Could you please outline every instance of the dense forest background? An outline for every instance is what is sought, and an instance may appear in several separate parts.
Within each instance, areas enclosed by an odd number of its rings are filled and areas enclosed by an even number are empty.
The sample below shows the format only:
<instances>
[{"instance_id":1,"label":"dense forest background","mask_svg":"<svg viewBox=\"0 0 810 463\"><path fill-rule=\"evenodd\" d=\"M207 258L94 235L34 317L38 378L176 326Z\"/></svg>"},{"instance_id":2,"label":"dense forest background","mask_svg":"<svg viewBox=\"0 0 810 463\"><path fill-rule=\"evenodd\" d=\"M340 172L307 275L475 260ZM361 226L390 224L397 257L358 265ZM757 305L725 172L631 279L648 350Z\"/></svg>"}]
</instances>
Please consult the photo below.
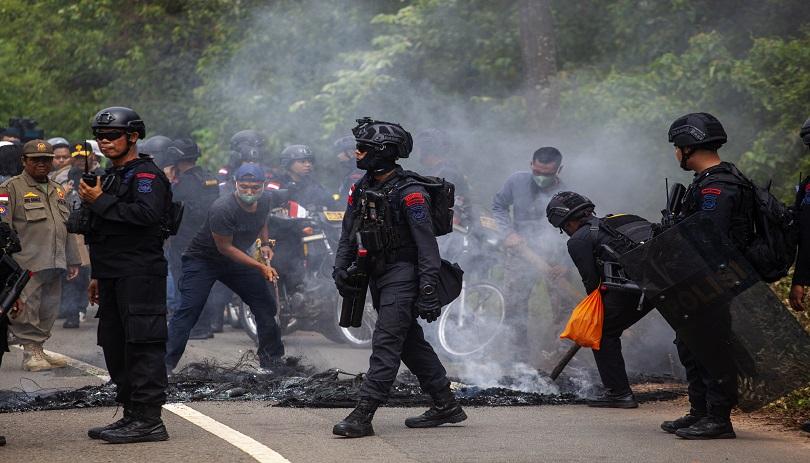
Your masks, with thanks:
<instances>
[{"instance_id":1,"label":"dense forest background","mask_svg":"<svg viewBox=\"0 0 810 463\"><path fill-rule=\"evenodd\" d=\"M145 118L149 134L192 135L204 146L205 160L212 168L226 159L228 138L239 129L255 128L267 134L274 154L290 143L309 143L320 157L321 175L330 172L332 139L347 134L355 118L364 115L399 121L414 132L432 125L444 128L453 136L457 160L466 166L484 204L510 171L526 167L532 152L541 145L557 145L566 156L564 178L577 188L600 199L610 209L660 210L663 203L663 177L689 182L674 161L665 135L672 120L686 112L709 111L725 124L731 142L720 152L762 183L772 179L779 194L788 199L801 170L810 174L810 158L796 134L810 112L810 11L805 0L410 0L275 0L169 0L147 1L87 0L1 0L0 60L4 75L0 83L0 118L27 116L36 118L49 136L88 137L88 121L101 106L132 105Z\"/></svg>"}]
</instances>

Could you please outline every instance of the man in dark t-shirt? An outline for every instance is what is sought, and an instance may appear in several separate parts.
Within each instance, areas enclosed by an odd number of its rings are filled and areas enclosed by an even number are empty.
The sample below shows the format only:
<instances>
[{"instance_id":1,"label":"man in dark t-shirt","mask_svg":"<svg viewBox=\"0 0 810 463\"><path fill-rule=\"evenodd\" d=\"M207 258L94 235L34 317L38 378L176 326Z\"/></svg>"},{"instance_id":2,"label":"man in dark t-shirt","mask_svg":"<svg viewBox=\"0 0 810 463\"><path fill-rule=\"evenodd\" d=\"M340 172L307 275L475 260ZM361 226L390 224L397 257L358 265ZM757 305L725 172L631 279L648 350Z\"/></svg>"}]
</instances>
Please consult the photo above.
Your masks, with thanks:
<instances>
[{"instance_id":1,"label":"man in dark t-shirt","mask_svg":"<svg viewBox=\"0 0 810 463\"><path fill-rule=\"evenodd\" d=\"M265 280L276 280L278 275L275 269L256 260L247 253L257 238L261 239L261 253L267 262L272 253L266 221L271 205L270 197L263 194L265 178L262 168L256 163L247 163L239 167L234 176L236 191L218 198L212 205L205 223L188 246L182 257L182 276L180 280L181 303L179 309L173 313L169 325L166 361L167 371L171 372L177 365L183 353L192 328L199 318L212 287L216 281L222 282L241 298L250 308L256 319L258 336L258 356L261 368L271 368L285 353L275 315L278 308Z\"/></svg>"}]
</instances>

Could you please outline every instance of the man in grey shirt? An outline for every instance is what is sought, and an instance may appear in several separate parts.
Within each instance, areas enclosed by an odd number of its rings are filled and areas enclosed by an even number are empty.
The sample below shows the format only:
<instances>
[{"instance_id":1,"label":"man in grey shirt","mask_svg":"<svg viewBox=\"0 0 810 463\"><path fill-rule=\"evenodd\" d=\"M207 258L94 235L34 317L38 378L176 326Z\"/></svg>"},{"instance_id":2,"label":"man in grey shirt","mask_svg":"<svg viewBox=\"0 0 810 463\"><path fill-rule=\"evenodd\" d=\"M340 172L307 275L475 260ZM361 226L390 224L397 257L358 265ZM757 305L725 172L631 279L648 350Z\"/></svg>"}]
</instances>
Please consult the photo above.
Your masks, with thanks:
<instances>
[{"instance_id":1,"label":"man in grey shirt","mask_svg":"<svg viewBox=\"0 0 810 463\"><path fill-rule=\"evenodd\" d=\"M545 219L545 209L551 197L565 188L558 175L562 166L562 154L555 147L542 147L534 152L530 166L531 170L513 173L493 199L492 212L505 238L503 242L507 252L505 267L507 275L505 286L508 322L514 333L513 346L520 346L515 352L517 361L529 362L528 318L528 305L530 296L535 285L541 277L555 276L558 271L557 267L550 267L551 275L542 275L538 265L543 266L537 257L545 254L542 244L541 234L550 232L550 228Z\"/></svg>"}]
</instances>

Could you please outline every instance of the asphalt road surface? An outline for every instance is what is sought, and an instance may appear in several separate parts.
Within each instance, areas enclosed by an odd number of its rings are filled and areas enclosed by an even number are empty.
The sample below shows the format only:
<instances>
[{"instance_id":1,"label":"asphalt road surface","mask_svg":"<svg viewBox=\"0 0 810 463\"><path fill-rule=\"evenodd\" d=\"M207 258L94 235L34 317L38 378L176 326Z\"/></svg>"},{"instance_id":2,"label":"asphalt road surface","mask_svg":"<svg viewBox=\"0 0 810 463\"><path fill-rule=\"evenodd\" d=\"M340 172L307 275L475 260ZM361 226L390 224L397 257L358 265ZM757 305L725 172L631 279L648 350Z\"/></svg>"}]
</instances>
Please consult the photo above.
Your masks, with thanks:
<instances>
[{"instance_id":1,"label":"asphalt road surface","mask_svg":"<svg viewBox=\"0 0 810 463\"><path fill-rule=\"evenodd\" d=\"M685 441L658 430L660 422L680 415L688 408L684 400L646 404L635 410L594 409L579 405L466 409L470 419L460 425L424 430L407 429L402 422L408 416L421 413L421 409L381 408L374 422L376 437L348 440L331 435L332 425L348 413L348 409L298 409L271 407L265 402L198 402L172 406L163 414L172 439L166 442L114 446L86 438L87 428L119 419L115 408L103 408L0 414L0 431L10 443L0 449L0 462L206 462L341 462L355 461L414 462L737 462L810 462L810 438L795 431L764 425L740 415L735 418L737 440L709 441ZM96 320L90 319L78 330L62 330L58 321L52 339L45 348L75 358L74 367L44 372L25 372L20 369L21 352L15 349L5 357L0 372L0 390L22 390L33 392L45 389L74 388L102 382L104 363L100 348L95 345ZM369 352L336 345L314 333L297 333L284 339L290 355L303 355L307 362L323 368L336 368L356 372L365 371ZM209 358L232 363L253 345L243 333L229 328L213 340L191 341L183 359L184 363Z\"/></svg>"}]
</instances>

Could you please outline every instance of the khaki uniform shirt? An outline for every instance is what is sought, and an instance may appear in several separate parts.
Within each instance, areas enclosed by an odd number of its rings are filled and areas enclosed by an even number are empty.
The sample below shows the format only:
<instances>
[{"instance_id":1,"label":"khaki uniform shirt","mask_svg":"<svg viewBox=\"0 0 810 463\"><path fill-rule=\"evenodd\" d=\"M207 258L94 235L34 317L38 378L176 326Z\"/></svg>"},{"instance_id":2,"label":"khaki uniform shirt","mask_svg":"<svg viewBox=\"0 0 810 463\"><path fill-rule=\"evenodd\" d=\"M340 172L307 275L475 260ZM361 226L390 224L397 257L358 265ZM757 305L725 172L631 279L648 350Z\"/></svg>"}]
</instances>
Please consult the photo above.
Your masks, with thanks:
<instances>
[{"instance_id":1,"label":"khaki uniform shirt","mask_svg":"<svg viewBox=\"0 0 810 463\"><path fill-rule=\"evenodd\" d=\"M69 209L65 199L64 189L58 184L50 179L46 184L40 184L25 172L12 178L0 184L0 218L15 230L21 242L22 250L13 256L20 266L34 272L53 268L66 269L68 265L77 265L81 263L76 236L67 233L65 222L69 214ZM41 188L47 185L47 195Z\"/></svg>"}]
</instances>

